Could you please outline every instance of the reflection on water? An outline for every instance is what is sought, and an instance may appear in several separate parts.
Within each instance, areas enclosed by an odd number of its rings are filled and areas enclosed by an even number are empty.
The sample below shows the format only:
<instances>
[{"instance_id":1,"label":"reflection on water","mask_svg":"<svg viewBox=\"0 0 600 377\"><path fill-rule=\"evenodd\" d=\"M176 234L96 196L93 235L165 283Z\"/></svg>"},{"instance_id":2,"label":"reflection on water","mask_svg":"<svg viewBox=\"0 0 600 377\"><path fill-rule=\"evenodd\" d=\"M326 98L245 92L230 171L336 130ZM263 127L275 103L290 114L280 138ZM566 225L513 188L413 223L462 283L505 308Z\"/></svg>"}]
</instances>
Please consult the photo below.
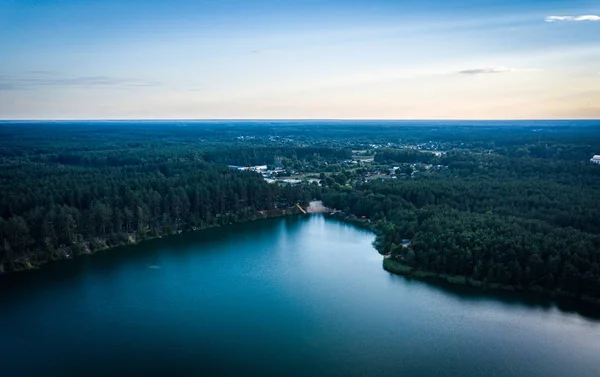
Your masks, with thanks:
<instances>
[{"instance_id":1,"label":"reflection on water","mask_svg":"<svg viewBox=\"0 0 600 377\"><path fill-rule=\"evenodd\" d=\"M516 292L497 290L480 289L461 285L451 284L441 279L434 278L420 279L414 279L410 277L398 276L390 273L391 276L403 279L408 282L425 283L451 296L460 301L471 302L492 301L501 303L507 306L521 306L549 310L558 309L566 313L575 313L590 319L596 320L600 320L600 309L598 306L575 299L567 297L552 297L547 295L530 292Z\"/></svg>"},{"instance_id":2,"label":"reflection on water","mask_svg":"<svg viewBox=\"0 0 600 377\"><path fill-rule=\"evenodd\" d=\"M483 291L468 287L407 279L382 270L381 259L372 247L373 233L318 215L263 220L159 239L44 266L41 270L0 276L0 353L6 375L95 375L269 375L378 376L421 375L426 376L457 375L600 376L600 321L597 309L567 300L554 301L533 295Z\"/></svg>"}]
</instances>

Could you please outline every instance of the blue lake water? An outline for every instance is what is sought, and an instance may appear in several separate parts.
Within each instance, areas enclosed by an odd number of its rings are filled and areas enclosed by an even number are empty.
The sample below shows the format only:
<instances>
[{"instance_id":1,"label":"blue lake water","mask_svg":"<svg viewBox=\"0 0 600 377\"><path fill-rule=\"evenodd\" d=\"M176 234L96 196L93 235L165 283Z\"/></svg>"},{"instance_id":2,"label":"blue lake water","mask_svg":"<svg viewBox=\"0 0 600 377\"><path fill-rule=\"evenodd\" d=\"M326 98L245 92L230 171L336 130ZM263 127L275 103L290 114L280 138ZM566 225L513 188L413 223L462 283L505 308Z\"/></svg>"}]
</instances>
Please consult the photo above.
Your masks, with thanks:
<instances>
[{"instance_id":1,"label":"blue lake water","mask_svg":"<svg viewBox=\"0 0 600 377\"><path fill-rule=\"evenodd\" d=\"M382 257L372 248L373 233L317 215L259 221L166 238L49 265L37 271L0 276L0 356L2 376L210 375L387 376L600 376L600 320L594 309L565 304L559 307L548 301L512 295L480 292L463 287L448 287L405 279L382 270Z\"/></svg>"}]
</instances>

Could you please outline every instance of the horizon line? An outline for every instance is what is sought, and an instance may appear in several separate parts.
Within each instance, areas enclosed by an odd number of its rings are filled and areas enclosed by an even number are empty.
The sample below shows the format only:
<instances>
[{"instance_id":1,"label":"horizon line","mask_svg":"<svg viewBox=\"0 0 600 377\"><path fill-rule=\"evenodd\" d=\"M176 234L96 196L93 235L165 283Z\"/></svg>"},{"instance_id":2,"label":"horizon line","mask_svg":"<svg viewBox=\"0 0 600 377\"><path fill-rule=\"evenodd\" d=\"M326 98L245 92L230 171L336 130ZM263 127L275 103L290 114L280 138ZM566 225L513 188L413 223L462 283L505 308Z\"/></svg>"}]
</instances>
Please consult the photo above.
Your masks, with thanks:
<instances>
[{"instance_id":1,"label":"horizon line","mask_svg":"<svg viewBox=\"0 0 600 377\"><path fill-rule=\"evenodd\" d=\"M486 121L491 122L516 121L600 121L600 118L511 118L501 119L479 118L475 119L461 118L416 118L412 119L376 118L106 118L58 119L52 119L45 118L41 119L0 119L0 122L100 122L125 122L129 121L158 122L164 121L179 122L185 121L198 122L217 122L226 121L249 122L273 122L296 121L306 122L329 121L335 122L354 121L409 122L467 122L471 121L480 122Z\"/></svg>"}]
</instances>

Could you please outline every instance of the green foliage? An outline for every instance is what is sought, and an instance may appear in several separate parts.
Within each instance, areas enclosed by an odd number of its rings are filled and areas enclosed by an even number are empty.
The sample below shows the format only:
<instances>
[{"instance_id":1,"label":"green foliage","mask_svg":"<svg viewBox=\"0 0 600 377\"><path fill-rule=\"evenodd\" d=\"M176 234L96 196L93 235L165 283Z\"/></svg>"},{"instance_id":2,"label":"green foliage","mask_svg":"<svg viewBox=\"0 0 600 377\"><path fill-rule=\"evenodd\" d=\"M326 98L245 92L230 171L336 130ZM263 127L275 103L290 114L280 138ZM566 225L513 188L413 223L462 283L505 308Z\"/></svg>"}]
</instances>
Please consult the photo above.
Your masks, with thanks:
<instances>
[{"instance_id":1,"label":"green foliage","mask_svg":"<svg viewBox=\"0 0 600 377\"><path fill-rule=\"evenodd\" d=\"M239 171L217 163L205 161L186 144L176 145L145 135L130 135L131 130L112 132L111 128L92 130L77 130L58 125L50 130L42 126L34 127L22 138L17 136L23 130L0 127L0 133L6 141L0 150L0 263L5 271L29 263L41 263L61 255L70 255L100 250L160 235L166 235L193 228L226 224L256 217L258 211L275 209L275 205L289 207L298 202L304 204L313 197L320 197L320 187L283 186L266 183L261 175L250 171ZM226 156L231 154L228 148L221 147ZM94 137L105 142L95 144ZM86 146L78 141L90 141Z\"/></svg>"},{"instance_id":2,"label":"green foliage","mask_svg":"<svg viewBox=\"0 0 600 377\"><path fill-rule=\"evenodd\" d=\"M388 149L378 150L374 159L377 162L387 162L410 163L419 163L436 164L439 160L434 154L426 152L421 152L417 150L411 149L396 150Z\"/></svg>"},{"instance_id":3,"label":"green foliage","mask_svg":"<svg viewBox=\"0 0 600 377\"><path fill-rule=\"evenodd\" d=\"M439 163L450 167L440 173L407 180L378 180L357 184L352 192L334 188L324 194L324 203L331 208L347 208L351 213L378 221L375 245L381 253L391 255L384 262L386 269L403 274L446 277L452 281L531 290L544 289L567 292L576 296L600 297L600 168L584 161L574 161L579 145L547 145L543 153L535 146L519 144L519 140L512 140L515 144L499 153L484 153L466 150L450 152L440 158ZM419 152L400 152L385 150L378 153L380 161L415 162ZM404 239L410 239L410 245L401 245ZM564 139L574 137L565 131ZM588 140L597 143L597 137Z\"/></svg>"},{"instance_id":4,"label":"green foliage","mask_svg":"<svg viewBox=\"0 0 600 377\"><path fill-rule=\"evenodd\" d=\"M322 198L327 206L369 219L377 233L375 244L379 251L390 255L385 264L397 263L423 276L437 275L474 285L503 286L534 290L545 289L563 291L579 296L600 297L600 167L587 162L592 155L600 153L600 132L597 122L564 123L556 122L533 123L529 126L496 124L475 127L468 122L420 124L385 122L322 122L312 125L291 121L273 123L241 122L135 123L2 123L0 131L0 270L9 270L68 255L94 251L147 238L255 218L271 210ZM267 165L287 171L317 174L323 185L268 185L258 173L228 169L226 165ZM375 163L356 166L347 162L353 149L375 156ZM398 166L401 179L372 179L376 171L386 172L391 166Z\"/></svg>"}]
</instances>

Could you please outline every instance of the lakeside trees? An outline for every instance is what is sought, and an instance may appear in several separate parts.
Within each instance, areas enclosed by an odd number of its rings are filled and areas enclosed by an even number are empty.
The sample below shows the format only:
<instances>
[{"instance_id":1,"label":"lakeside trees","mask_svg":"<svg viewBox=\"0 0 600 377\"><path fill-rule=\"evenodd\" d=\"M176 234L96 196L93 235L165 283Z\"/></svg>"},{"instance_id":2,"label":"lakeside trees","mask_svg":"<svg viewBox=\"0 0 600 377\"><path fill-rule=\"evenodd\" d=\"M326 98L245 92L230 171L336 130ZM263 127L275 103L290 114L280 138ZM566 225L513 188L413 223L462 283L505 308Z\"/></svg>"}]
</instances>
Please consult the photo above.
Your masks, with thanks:
<instances>
[{"instance_id":1,"label":"lakeside trees","mask_svg":"<svg viewBox=\"0 0 600 377\"><path fill-rule=\"evenodd\" d=\"M334 122L310 128L297 122L214 124L210 122L185 124L153 122L145 123L50 123L2 124L0 130L0 269L9 270L56 258L174 232L255 218L259 212L323 197L325 204L368 219L377 224L377 248L404 264L434 273L458 275L491 284L509 285L517 288L558 290L600 298L600 166L588 164L589 156L600 151L599 127L586 121L580 126L519 126L401 125L373 122L361 124ZM228 169L227 165L277 164L285 170L298 170L319 178L323 185L268 185L258 173ZM350 162L352 150L374 155L372 166ZM400 166L397 180L386 174L392 166ZM427 170L428 164L444 168Z\"/></svg>"},{"instance_id":2,"label":"lakeside trees","mask_svg":"<svg viewBox=\"0 0 600 377\"><path fill-rule=\"evenodd\" d=\"M174 145L168 141L159 142L146 135L131 137L129 128L107 137L108 130L100 129L92 132L101 142L91 139L89 133L57 126L58 135L41 126L21 140L13 136L19 131L0 128L0 135L5 140L0 155L0 271L22 268L45 261L87 251L123 244L132 241L191 229L224 224L255 218L258 212L272 210L278 206L291 206L297 202L304 203L314 196L319 196L319 189L269 184L257 173L232 169L223 164L205 161L202 157L204 149L196 150L189 144ZM222 147L225 155L230 152L228 148Z\"/></svg>"},{"instance_id":3,"label":"lakeside trees","mask_svg":"<svg viewBox=\"0 0 600 377\"><path fill-rule=\"evenodd\" d=\"M273 209L276 202L289 204L306 201L305 192L298 188L269 185L257 173L232 170L224 166L201 162L172 162L167 164L107 168L108 169L23 165L4 176L0 201L0 240L0 262L8 269L15 268L14 263L51 259L60 250L64 253L82 252L82 241L91 241L91 248L122 243L133 235L136 239L197 227L201 227L238 221L256 216L256 211Z\"/></svg>"},{"instance_id":4,"label":"lakeside trees","mask_svg":"<svg viewBox=\"0 0 600 377\"><path fill-rule=\"evenodd\" d=\"M536 159L528 157L509 157L493 154L480 155L468 152L450 153L442 159L450 168L438 174L403 180L380 180L356 185L354 191L331 190L324 195L325 205L343 209L359 216L366 216L377 222L378 236L375 244L381 252L411 267L439 274L458 275L487 283L532 290L538 289L559 290L579 296L600 297L600 169L577 161ZM403 245L403 239L410 239L410 245Z\"/></svg>"}]
</instances>

